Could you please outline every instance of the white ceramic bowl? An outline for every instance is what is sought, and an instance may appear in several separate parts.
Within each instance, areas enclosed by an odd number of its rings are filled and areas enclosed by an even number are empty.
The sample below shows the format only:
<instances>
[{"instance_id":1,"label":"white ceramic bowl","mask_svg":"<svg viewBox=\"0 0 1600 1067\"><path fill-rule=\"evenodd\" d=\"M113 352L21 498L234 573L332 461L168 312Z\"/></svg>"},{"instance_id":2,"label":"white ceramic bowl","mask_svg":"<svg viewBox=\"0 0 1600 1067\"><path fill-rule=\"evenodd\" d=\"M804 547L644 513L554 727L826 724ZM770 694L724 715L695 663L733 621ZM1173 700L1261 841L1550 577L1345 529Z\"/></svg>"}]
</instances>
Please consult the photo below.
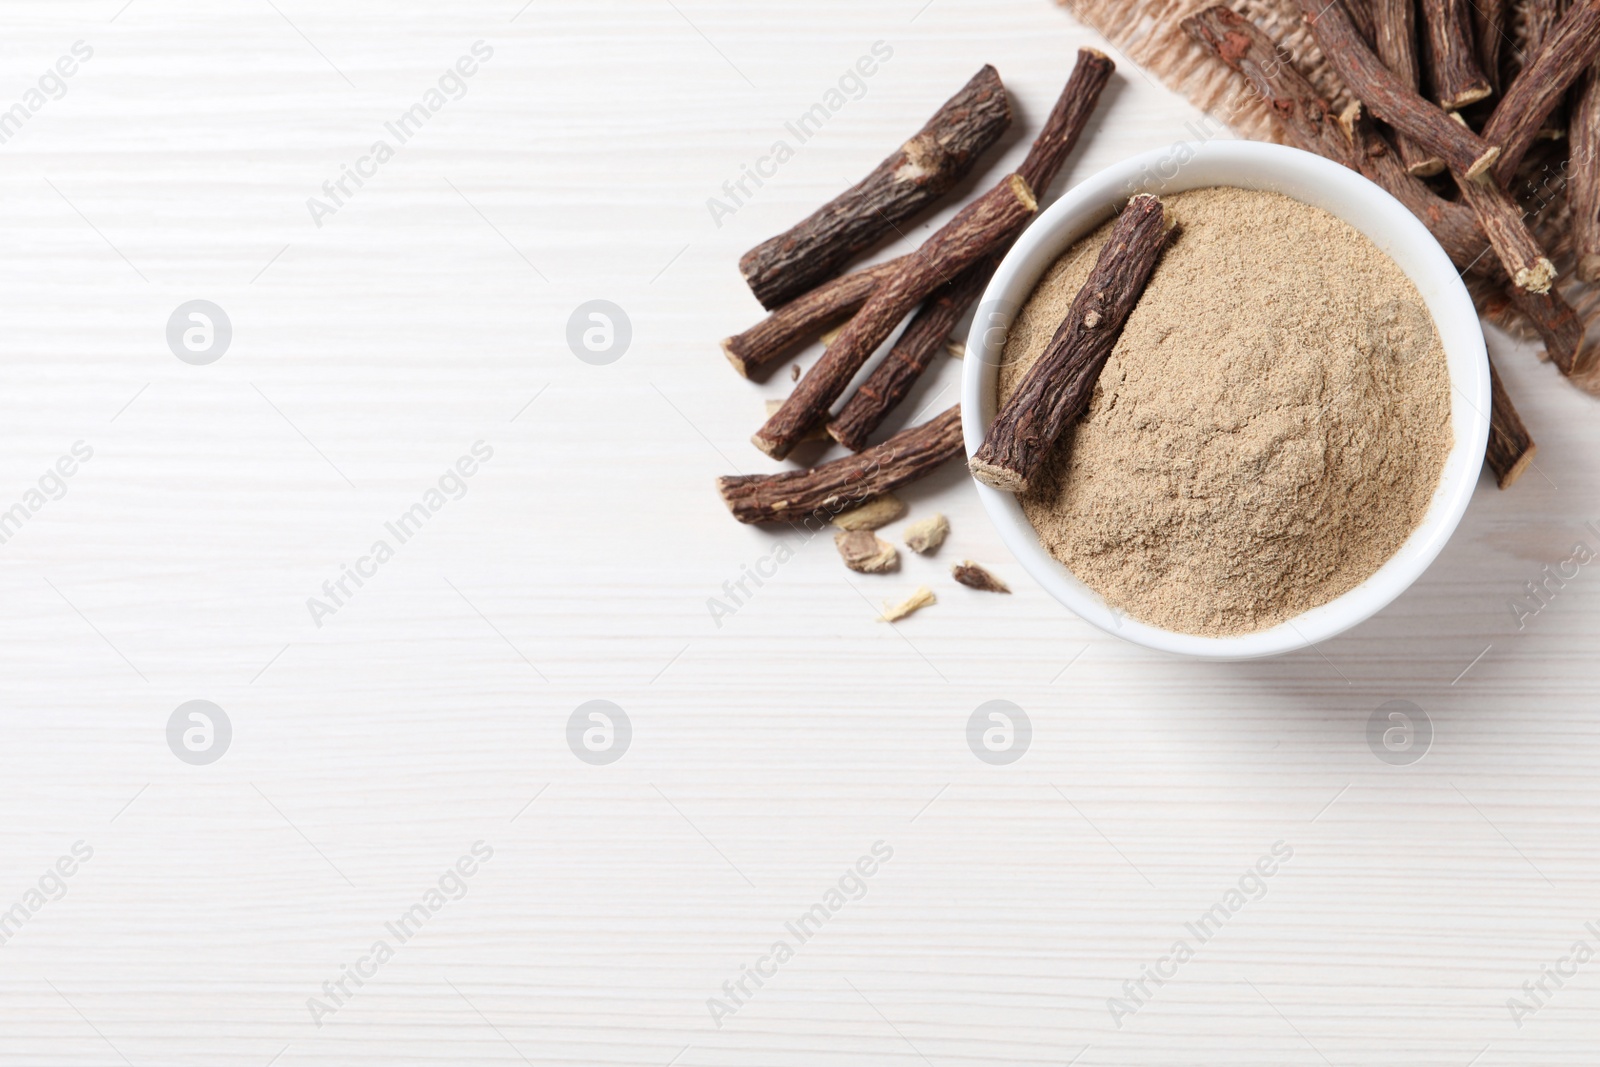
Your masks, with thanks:
<instances>
[{"instance_id":1,"label":"white ceramic bowl","mask_svg":"<svg viewBox=\"0 0 1600 1067\"><path fill-rule=\"evenodd\" d=\"M1376 573L1337 599L1263 631L1228 637L1197 636L1157 628L1114 610L1043 547L1015 496L975 483L985 508L1011 551L1035 580L1073 612L1111 634L1157 650L1215 659L1245 659L1285 653L1321 642L1369 618L1400 595L1438 555L1463 515L1478 479L1489 430L1490 386L1485 345L1476 310L1452 263L1424 225L1394 198L1355 172L1310 153L1273 144L1244 141L1213 141L1201 144L1183 143L1128 159L1077 185L1041 214L1009 251L987 288L968 339L962 386L963 431L968 456L977 451L996 410L996 376L1006 328L1049 266L1076 241L1102 224L1136 192L1171 193L1219 185L1273 191L1322 209L1352 225L1391 257L1418 289L1441 337L1452 387L1451 412L1454 445L1445 462L1441 479L1420 525Z\"/></svg>"}]
</instances>

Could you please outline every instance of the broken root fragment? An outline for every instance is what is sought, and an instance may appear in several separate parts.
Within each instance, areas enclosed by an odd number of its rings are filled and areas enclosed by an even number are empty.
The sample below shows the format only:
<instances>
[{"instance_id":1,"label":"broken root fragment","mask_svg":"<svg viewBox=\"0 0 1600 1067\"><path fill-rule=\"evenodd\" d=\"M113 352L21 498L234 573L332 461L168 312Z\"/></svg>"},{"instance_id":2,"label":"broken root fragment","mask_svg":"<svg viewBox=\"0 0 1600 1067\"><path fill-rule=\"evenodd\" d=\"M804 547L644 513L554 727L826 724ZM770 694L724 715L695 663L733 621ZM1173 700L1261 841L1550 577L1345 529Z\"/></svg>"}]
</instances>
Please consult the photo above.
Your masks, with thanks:
<instances>
[{"instance_id":1,"label":"broken root fragment","mask_svg":"<svg viewBox=\"0 0 1600 1067\"><path fill-rule=\"evenodd\" d=\"M936 603L936 598L931 589L925 586L919 586L909 598L899 604L887 607L878 621L894 622L904 618L923 607Z\"/></svg>"},{"instance_id":2,"label":"broken root fragment","mask_svg":"<svg viewBox=\"0 0 1600 1067\"><path fill-rule=\"evenodd\" d=\"M869 500L858 507L841 512L832 518L832 524L844 530L876 530L902 517L907 509L902 500L890 493L886 493Z\"/></svg>"},{"instance_id":3,"label":"broken root fragment","mask_svg":"<svg viewBox=\"0 0 1600 1067\"><path fill-rule=\"evenodd\" d=\"M1010 590L1001 580L971 560L967 560L952 567L952 575L958 583L976 590L1010 594Z\"/></svg>"},{"instance_id":4,"label":"broken root fragment","mask_svg":"<svg viewBox=\"0 0 1600 1067\"><path fill-rule=\"evenodd\" d=\"M919 554L926 554L935 550L943 543L950 531L949 523L944 514L940 513L911 524L904 530L903 537L906 545Z\"/></svg>"},{"instance_id":5,"label":"broken root fragment","mask_svg":"<svg viewBox=\"0 0 1600 1067\"><path fill-rule=\"evenodd\" d=\"M835 543L840 555L848 568L861 573L876 574L889 572L898 568L899 558L897 549L891 544L877 537L869 530L840 531L835 537Z\"/></svg>"}]
</instances>

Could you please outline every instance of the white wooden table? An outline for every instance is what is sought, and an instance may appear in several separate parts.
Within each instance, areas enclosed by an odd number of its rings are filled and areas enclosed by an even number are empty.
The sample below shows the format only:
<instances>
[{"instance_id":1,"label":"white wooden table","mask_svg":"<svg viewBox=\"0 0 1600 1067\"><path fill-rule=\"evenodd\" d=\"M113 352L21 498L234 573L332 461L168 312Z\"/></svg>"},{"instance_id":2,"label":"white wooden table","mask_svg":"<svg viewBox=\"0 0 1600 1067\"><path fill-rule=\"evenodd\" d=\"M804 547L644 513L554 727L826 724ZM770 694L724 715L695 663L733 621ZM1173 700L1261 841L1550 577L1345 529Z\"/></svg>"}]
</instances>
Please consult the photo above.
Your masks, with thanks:
<instances>
[{"instance_id":1,"label":"white wooden table","mask_svg":"<svg viewBox=\"0 0 1600 1067\"><path fill-rule=\"evenodd\" d=\"M1089 31L1043 0L736 3L720 0L430 2L11 0L0 15L0 107L25 106L0 151L0 508L24 507L1 546L0 752L0 1064L1067 1064L1591 1064L1600 963L1560 963L1600 916L1594 674L1600 579L1586 566L1520 631L1510 602L1581 541L1600 551L1600 411L1526 353L1492 342L1540 447L1538 470L1504 494L1485 481L1455 540L1422 582L1379 618L1317 650L1266 662L1208 666L1145 653L1082 625L1035 588L1004 551L956 467L905 494L917 515L944 510L955 532L942 554L885 579L846 574L821 536L716 625L706 603L776 546L772 535L731 522L711 488L716 474L774 469L746 440L786 378L758 387L731 374L715 344L759 315L735 268L736 257L861 175L985 60L1002 70L1020 118L987 175L1018 161ZM1184 136L1195 111L1125 63L1065 181ZM879 40L893 51L860 94L719 226L706 206ZM1391 700L1413 701L1432 721L1431 751L1409 766L1382 762L1366 742L1368 718ZM1021 760L991 766L968 749L967 718L991 699L1025 708L1033 738ZM565 342L569 315L596 298L624 308L633 337L615 363L581 362ZM233 333L221 359L194 366L168 349L167 319L191 299L223 308ZM611 764L580 761L566 740L573 710L597 699L625 709L632 741ZM185 763L168 744L168 718L194 699L223 708L232 736L214 763ZM894 629L874 622L875 607L927 581L941 602ZM1016 589L1009 599L953 587L947 566L970 556ZM468 57L404 145L386 128ZM1280 841L1281 862L1229 910L1227 892ZM93 53L69 77L26 95L79 40ZM949 362L912 404L951 403L960 366ZM420 502L427 517L403 544L385 527ZM785 927L819 903L828 919L803 942ZM1557 965L1572 973L1535 1002L1522 987ZM359 165L368 176L334 203L321 188ZM323 591L349 564L368 574L333 601ZM1223 902L1203 942L1186 927ZM1194 958L1161 963L1182 938Z\"/></svg>"}]
</instances>

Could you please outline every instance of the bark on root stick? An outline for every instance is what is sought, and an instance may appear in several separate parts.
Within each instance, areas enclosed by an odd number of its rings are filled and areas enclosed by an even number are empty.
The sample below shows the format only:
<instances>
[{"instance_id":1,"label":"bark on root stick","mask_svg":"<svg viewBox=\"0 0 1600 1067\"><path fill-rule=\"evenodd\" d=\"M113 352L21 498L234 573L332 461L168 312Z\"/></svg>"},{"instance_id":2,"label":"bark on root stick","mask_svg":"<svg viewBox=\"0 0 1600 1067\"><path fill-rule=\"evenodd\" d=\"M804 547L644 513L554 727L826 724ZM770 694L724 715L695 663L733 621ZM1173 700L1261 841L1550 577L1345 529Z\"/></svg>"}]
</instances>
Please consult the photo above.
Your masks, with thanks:
<instances>
[{"instance_id":1,"label":"bark on root stick","mask_svg":"<svg viewBox=\"0 0 1600 1067\"><path fill-rule=\"evenodd\" d=\"M1522 210L1498 184L1459 180L1462 198L1474 212L1480 225L1515 287L1537 294L1549 293L1556 274L1555 267L1527 226Z\"/></svg>"},{"instance_id":2,"label":"bark on root stick","mask_svg":"<svg viewBox=\"0 0 1600 1067\"><path fill-rule=\"evenodd\" d=\"M869 438L887 415L903 399L943 347L951 331L988 282L998 264L998 257L990 254L968 269L925 302L886 356L827 425L827 434L855 452L865 448Z\"/></svg>"},{"instance_id":3,"label":"bark on root stick","mask_svg":"<svg viewBox=\"0 0 1600 1067\"><path fill-rule=\"evenodd\" d=\"M1503 153L1494 166L1494 175L1501 184L1509 186L1524 155L1539 134L1542 124L1577 78L1600 56L1600 0L1577 0L1550 34L1543 48L1511 83L1485 126L1483 137L1503 147Z\"/></svg>"},{"instance_id":4,"label":"bark on root stick","mask_svg":"<svg viewBox=\"0 0 1600 1067\"><path fill-rule=\"evenodd\" d=\"M1180 25L1196 41L1232 69L1246 77L1276 120L1288 130L1300 147L1348 165L1353 165L1352 147L1325 98L1278 53L1276 45L1257 26L1227 7L1216 5L1185 18Z\"/></svg>"},{"instance_id":5,"label":"bark on root stick","mask_svg":"<svg viewBox=\"0 0 1600 1067\"><path fill-rule=\"evenodd\" d=\"M1384 64L1411 90L1416 91L1420 85L1420 68L1417 55L1417 33L1415 0L1375 0L1372 6L1375 51ZM1417 176L1429 176L1440 173L1444 168L1444 162L1439 156L1420 147L1408 137L1398 135L1397 146L1408 171Z\"/></svg>"},{"instance_id":6,"label":"bark on root stick","mask_svg":"<svg viewBox=\"0 0 1600 1067\"><path fill-rule=\"evenodd\" d=\"M829 435L856 452L865 447L870 436L907 394L933 360L951 330L983 290L1005 250L1002 246L924 303L886 359L857 390L827 428ZM1079 49L1076 65L1018 172L1039 197L1054 181L1083 132L1103 90L1115 68L1113 61L1095 49Z\"/></svg>"},{"instance_id":7,"label":"bark on root stick","mask_svg":"<svg viewBox=\"0 0 1600 1067\"><path fill-rule=\"evenodd\" d=\"M1038 197L1043 198L1075 146L1097 104L1103 90L1116 66L1106 55L1093 48L1081 48L1078 53L1075 67L1018 172Z\"/></svg>"},{"instance_id":8,"label":"bark on root stick","mask_svg":"<svg viewBox=\"0 0 1600 1067\"><path fill-rule=\"evenodd\" d=\"M802 521L816 517L827 523L833 516L922 477L963 451L959 404L918 427L906 430L870 449L814 468L769 475L724 476L718 480L718 490L735 518L744 523L769 523Z\"/></svg>"},{"instance_id":9,"label":"bark on root stick","mask_svg":"<svg viewBox=\"0 0 1600 1067\"><path fill-rule=\"evenodd\" d=\"M809 429L823 420L830 405L899 322L922 299L991 250L1014 237L1038 207L1025 179L1014 173L964 209L924 243L893 278L881 285L803 378L783 406L752 438L757 447L774 458L784 458Z\"/></svg>"},{"instance_id":10,"label":"bark on root stick","mask_svg":"<svg viewBox=\"0 0 1600 1067\"><path fill-rule=\"evenodd\" d=\"M1337 4L1326 5L1320 0L1296 0L1328 61L1354 94L1372 113L1444 160L1449 168L1473 180L1482 179L1500 156L1500 148L1449 118L1439 107L1421 98L1394 75L1360 38L1343 8Z\"/></svg>"},{"instance_id":11,"label":"bark on root stick","mask_svg":"<svg viewBox=\"0 0 1600 1067\"><path fill-rule=\"evenodd\" d=\"M1516 287L1538 294L1549 293L1556 274L1555 268L1527 227L1521 210L1502 189L1464 180L1460 184L1463 198L1477 215L1480 224L1500 260Z\"/></svg>"},{"instance_id":12,"label":"bark on root stick","mask_svg":"<svg viewBox=\"0 0 1600 1067\"><path fill-rule=\"evenodd\" d=\"M853 257L897 229L896 224L935 202L970 171L981 153L998 139L1012 120L1006 92L994 67L986 65L913 136L861 181L786 232L761 243L741 257L740 268L755 295L767 309L778 307L834 276Z\"/></svg>"},{"instance_id":13,"label":"bark on root stick","mask_svg":"<svg viewBox=\"0 0 1600 1067\"><path fill-rule=\"evenodd\" d=\"M756 325L723 341L722 348L731 365L744 377L756 378L798 346L811 340L821 332L858 311L880 283L890 277L903 265L906 258L902 256L830 280L777 309Z\"/></svg>"},{"instance_id":14,"label":"bark on root stick","mask_svg":"<svg viewBox=\"0 0 1600 1067\"><path fill-rule=\"evenodd\" d=\"M975 478L994 488L1015 493L1023 493L1056 442L1089 405L1098 376L1154 268L1168 232L1162 201L1149 193L1134 196L1119 217L1090 274L1048 345L996 416L981 447L968 463Z\"/></svg>"},{"instance_id":15,"label":"bark on root stick","mask_svg":"<svg viewBox=\"0 0 1600 1067\"><path fill-rule=\"evenodd\" d=\"M1537 449L1527 430L1511 402L1491 358L1489 363L1492 395L1491 424L1485 458L1495 475L1499 489L1509 488L1532 462Z\"/></svg>"},{"instance_id":16,"label":"bark on root stick","mask_svg":"<svg viewBox=\"0 0 1600 1067\"><path fill-rule=\"evenodd\" d=\"M1562 15L1569 6L1567 0L1520 0L1519 9L1523 28L1521 66L1525 67L1543 51ZM1557 139L1564 129L1562 102L1558 102L1552 112L1541 124L1536 139Z\"/></svg>"},{"instance_id":17,"label":"bark on root stick","mask_svg":"<svg viewBox=\"0 0 1600 1067\"><path fill-rule=\"evenodd\" d=\"M1472 0L1470 5L1473 22L1473 33L1479 65L1496 93L1501 87L1502 48L1507 39L1506 22L1506 0Z\"/></svg>"},{"instance_id":18,"label":"bark on root stick","mask_svg":"<svg viewBox=\"0 0 1600 1067\"><path fill-rule=\"evenodd\" d=\"M1467 0L1420 0L1435 98L1443 109L1454 111L1488 97L1493 89L1478 63Z\"/></svg>"},{"instance_id":19,"label":"bark on root stick","mask_svg":"<svg viewBox=\"0 0 1600 1067\"><path fill-rule=\"evenodd\" d=\"M1376 33L1372 0L1342 0L1344 8L1360 36L1369 46L1375 43Z\"/></svg>"},{"instance_id":20,"label":"bark on root stick","mask_svg":"<svg viewBox=\"0 0 1600 1067\"><path fill-rule=\"evenodd\" d=\"M1547 356L1564 375L1572 375L1584 347L1586 331L1583 321L1554 287L1546 294L1531 293L1508 284L1504 289L1514 306L1526 316L1545 344Z\"/></svg>"},{"instance_id":21,"label":"bark on root stick","mask_svg":"<svg viewBox=\"0 0 1600 1067\"><path fill-rule=\"evenodd\" d=\"M1578 83L1569 124L1570 163L1567 193L1572 220L1578 278L1588 284L1600 280L1600 63L1592 64Z\"/></svg>"}]
</instances>

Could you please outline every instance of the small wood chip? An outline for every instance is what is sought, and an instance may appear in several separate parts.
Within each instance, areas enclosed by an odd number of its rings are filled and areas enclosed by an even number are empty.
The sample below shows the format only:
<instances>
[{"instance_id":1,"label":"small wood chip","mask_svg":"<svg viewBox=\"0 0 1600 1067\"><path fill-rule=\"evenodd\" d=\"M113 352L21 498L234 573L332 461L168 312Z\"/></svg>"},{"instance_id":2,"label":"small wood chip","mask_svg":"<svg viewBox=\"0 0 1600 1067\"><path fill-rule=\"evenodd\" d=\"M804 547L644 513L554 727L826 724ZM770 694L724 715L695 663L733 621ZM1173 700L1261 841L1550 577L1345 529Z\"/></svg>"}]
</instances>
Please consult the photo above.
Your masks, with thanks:
<instances>
[{"instance_id":1,"label":"small wood chip","mask_svg":"<svg viewBox=\"0 0 1600 1067\"><path fill-rule=\"evenodd\" d=\"M800 364L796 363L792 365L790 373L791 381L798 381L801 375L801 369ZM772 412L769 410L769 417Z\"/></svg>"},{"instance_id":2,"label":"small wood chip","mask_svg":"<svg viewBox=\"0 0 1600 1067\"><path fill-rule=\"evenodd\" d=\"M935 550L945 541L950 529L948 519L940 512L929 518L911 524L903 531L903 538L907 547L920 554L926 554Z\"/></svg>"},{"instance_id":3,"label":"small wood chip","mask_svg":"<svg viewBox=\"0 0 1600 1067\"><path fill-rule=\"evenodd\" d=\"M825 440L829 439L824 426L816 426L801 439L802 441ZM776 398L768 398L765 402L766 411L769 418L782 406L784 400ZM799 371L797 364L795 370Z\"/></svg>"},{"instance_id":4,"label":"small wood chip","mask_svg":"<svg viewBox=\"0 0 1600 1067\"><path fill-rule=\"evenodd\" d=\"M965 354L965 347L963 342L952 339L946 341L946 349L951 356L956 359L963 359Z\"/></svg>"},{"instance_id":5,"label":"small wood chip","mask_svg":"<svg viewBox=\"0 0 1600 1067\"><path fill-rule=\"evenodd\" d=\"M884 612L878 621L895 622L926 606L936 603L936 598L931 589L925 586L919 586L909 598L899 604L886 607Z\"/></svg>"},{"instance_id":6,"label":"small wood chip","mask_svg":"<svg viewBox=\"0 0 1600 1067\"><path fill-rule=\"evenodd\" d=\"M841 531L835 535L835 543L840 555L848 568L861 573L876 574L889 572L898 569L899 558L897 549L891 544L877 537L869 530Z\"/></svg>"},{"instance_id":7,"label":"small wood chip","mask_svg":"<svg viewBox=\"0 0 1600 1067\"><path fill-rule=\"evenodd\" d=\"M1010 590L1003 582L982 567L970 560L966 560L952 567L952 575L959 584L978 590L1010 594Z\"/></svg>"},{"instance_id":8,"label":"small wood chip","mask_svg":"<svg viewBox=\"0 0 1600 1067\"><path fill-rule=\"evenodd\" d=\"M844 530L875 530L902 517L907 509L904 502L890 492L874 498L855 508L844 511L833 517L832 524Z\"/></svg>"}]
</instances>

